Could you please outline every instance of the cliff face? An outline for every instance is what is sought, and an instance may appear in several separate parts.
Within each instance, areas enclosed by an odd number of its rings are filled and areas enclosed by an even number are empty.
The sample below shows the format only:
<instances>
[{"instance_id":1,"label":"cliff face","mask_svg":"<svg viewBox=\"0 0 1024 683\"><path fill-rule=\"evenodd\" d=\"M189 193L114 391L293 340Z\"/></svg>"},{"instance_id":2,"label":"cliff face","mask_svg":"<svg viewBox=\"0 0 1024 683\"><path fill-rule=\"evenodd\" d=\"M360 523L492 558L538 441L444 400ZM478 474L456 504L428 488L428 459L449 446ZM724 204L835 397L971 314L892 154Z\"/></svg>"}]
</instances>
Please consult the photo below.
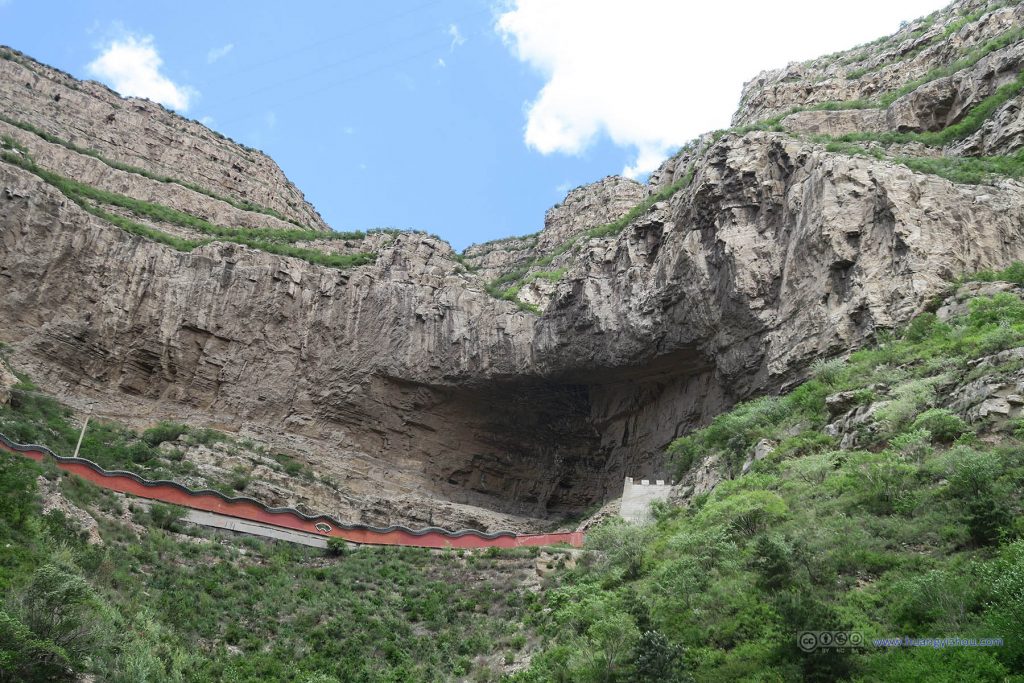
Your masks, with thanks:
<instances>
[{"instance_id":1,"label":"cliff face","mask_svg":"<svg viewBox=\"0 0 1024 683\"><path fill-rule=\"evenodd\" d=\"M886 129L929 129L953 123L963 116L965 107L985 96L986 91L1016 77L1015 68L1021 49L1018 37L1014 36L997 49L987 52L992 42L1021 27L1024 10L1018 3L968 0L953 3L944 10L906 24L896 33L868 44L806 62L762 72L745 84L732 124L744 125L787 113L796 108L806 108L839 102L859 102L867 109L884 97L891 111L877 125ZM949 69L947 75L934 72ZM979 58L976 64L965 63Z\"/></svg>"},{"instance_id":2,"label":"cliff face","mask_svg":"<svg viewBox=\"0 0 1024 683\"><path fill-rule=\"evenodd\" d=\"M185 119L148 100L121 97L101 84L91 81L79 81L60 71L39 63L12 49L0 46L0 111L7 120L25 124L83 149L93 151L112 161L142 169L154 175L173 179L239 202L248 202L273 211L301 225L320 230L329 229L316 211L269 157L258 151L236 144L195 121ZM157 187L180 192L180 184L157 182ZM211 198L193 192L192 204L204 204ZM61 170L69 170L65 159L58 165ZM1 134L13 134L8 123ZM94 181L98 175L90 175L87 180ZM106 167L112 177L115 169Z\"/></svg>"},{"instance_id":3,"label":"cliff face","mask_svg":"<svg viewBox=\"0 0 1024 683\"><path fill-rule=\"evenodd\" d=\"M802 111L771 125L704 136L664 164L647 187L616 177L576 190L548 214L541 234L472 247L460 258L444 243L413 232L301 243L333 253L373 252L372 263L344 270L226 242L206 244L185 252L127 233L73 201L38 174L10 162L0 164L0 339L13 344L12 362L75 405L141 423L167 417L239 431L288 449L342 481L343 492L333 513L369 520L510 525L559 512L574 512L619 493L623 475L662 473L664 445L736 401L797 381L813 360L842 354L883 330L904 324L959 273L1024 259L1024 184L992 175L982 184L962 184L911 169L918 158L959 163L957 155L1019 150L1010 98L974 129L939 146L911 139L863 139L864 150L851 150L815 136L824 130L906 132L906 120L885 110ZM872 68L897 58L925 61L909 73L950 66L1012 24L1016 7L986 9L974 2L954 5L915 36L914 23L864 60ZM940 131L969 117L974 107L999 89L1021 43L1012 41L945 77L965 105L938 110L942 98L915 92L940 87L933 78L907 94L920 131ZM832 97L863 96L839 70L829 86L823 61L760 75L748 86L736 122L745 124ZM3 129L39 163L94 186L153 201L147 181L14 126ZM216 192L251 198L289 218L321 225L286 180L269 171L252 187L219 177ZM169 203L219 224L278 227L274 217L180 187ZM178 147L165 159L169 176L197 179L216 172ZM0 112L9 117L44 106L4 76ZM892 92L917 77L880 65L872 93ZM94 131L96 114L85 105L61 114L83 120L65 128ZM69 91L106 94L113 106L134 107L94 85L76 83ZM154 228L195 237L187 226L149 221ZM168 129L191 124L153 110ZM148 137L134 127L123 134L144 144ZM238 150L220 141L223 159ZM86 135L79 145L102 149Z\"/></svg>"}]
</instances>

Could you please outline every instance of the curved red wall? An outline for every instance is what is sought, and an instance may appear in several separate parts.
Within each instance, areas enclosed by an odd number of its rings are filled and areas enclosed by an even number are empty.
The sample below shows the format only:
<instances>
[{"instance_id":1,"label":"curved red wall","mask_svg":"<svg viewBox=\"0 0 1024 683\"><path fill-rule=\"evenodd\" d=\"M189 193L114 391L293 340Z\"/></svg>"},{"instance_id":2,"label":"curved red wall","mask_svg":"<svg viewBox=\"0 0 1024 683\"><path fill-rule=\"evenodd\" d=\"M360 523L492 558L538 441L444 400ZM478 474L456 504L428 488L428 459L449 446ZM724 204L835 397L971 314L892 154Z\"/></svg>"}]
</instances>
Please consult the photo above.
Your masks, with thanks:
<instances>
[{"instance_id":1,"label":"curved red wall","mask_svg":"<svg viewBox=\"0 0 1024 683\"><path fill-rule=\"evenodd\" d=\"M258 502L242 499L225 499L217 494L193 491L168 483L143 484L131 476L97 470L82 460L66 462L57 459L56 464L61 469L77 475L103 488L148 499L324 536L341 538L354 543L382 545L395 545L437 548L471 548L537 546L568 544L575 547L582 547L584 536L583 532L567 532L547 534L504 534L489 538L470 532L448 532L432 529L418 533L400 528L381 529L356 527L348 528L327 517L304 518L298 512L285 509L274 513ZM23 450L9 446L4 439L0 439L0 449L38 461L43 461L47 455L44 451L30 447ZM325 532L317 529L316 524L329 524L332 530Z\"/></svg>"}]
</instances>

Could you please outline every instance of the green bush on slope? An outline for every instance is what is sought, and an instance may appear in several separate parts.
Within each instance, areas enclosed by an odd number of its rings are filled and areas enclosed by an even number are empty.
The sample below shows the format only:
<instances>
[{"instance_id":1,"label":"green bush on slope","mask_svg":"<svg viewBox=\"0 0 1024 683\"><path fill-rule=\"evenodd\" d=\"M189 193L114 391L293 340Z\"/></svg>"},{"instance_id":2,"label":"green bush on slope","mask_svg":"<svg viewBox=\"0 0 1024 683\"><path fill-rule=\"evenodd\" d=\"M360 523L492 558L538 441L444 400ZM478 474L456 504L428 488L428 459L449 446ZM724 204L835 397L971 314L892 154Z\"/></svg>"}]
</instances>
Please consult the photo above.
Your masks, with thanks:
<instances>
[{"instance_id":1,"label":"green bush on slope","mask_svg":"<svg viewBox=\"0 0 1024 683\"><path fill-rule=\"evenodd\" d=\"M154 220L167 222L206 234L220 240L241 244L270 253L298 258L314 264L344 269L373 262L376 256L370 253L335 254L294 246L292 242L316 239L349 239L353 234L344 233L323 233L307 230L281 230L266 228L232 228L219 226L178 210L91 187L41 168L25 155L9 151L1 151L0 159L33 173L60 191L84 210L126 231L167 245L179 251L189 251L215 240L211 239L190 240L177 237L152 227L102 209L102 205L117 206Z\"/></svg>"},{"instance_id":2,"label":"green bush on slope","mask_svg":"<svg viewBox=\"0 0 1024 683\"><path fill-rule=\"evenodd\" d=\"M334 559L319 550L256 540L224 544L200 536L185 541L160 529L159 521L169 519L154 506L154 521L136 513L135 523L159 522L140 536L121 523L99 516L104 546L89 546L57 511L43 516L37 499L36 477L53 476L67 496L72 483L92 490L74 502L95 514L108 494L71 475L63 476L24 458L0 453L0 620L0 682L74 681L87 672L104 681L304 681L314 680L403 681L430 683L464 675L476 680L494 680L493 664L485 659L496 652L512 655L526 646L529 632L522 619L534 599L530 591L490 568L504 557L532 568L530 561L499 550L464 561L453 553L437 555L423 549L363 547Z\"/></svg>"},{"instance_id":3,"label":"green bush on slope","mask_svg":"<svg viewBox=\"0 0 1024 683\"><path fill-rule=\"evenodd\" d=\"M1024 304L1012 293L971 300L969 315L943 324L927 313L898 337L883 337L875 347L855 352L846 360L817 364L814 377L786 396L756 399L714 419L709 426L677 440L670 451L682 473L708 456L716 456L728 479L684 508L661 509L655 524L641 529L635 540L617 524L614 533L595 530L577 568L561 575L559 587L545 595L535 619L550 644L515 681L642 681L634 664L641 655L635 637L621 640L621 657L601 659L607 644L590 630L613 612L627 615L638 632L655 632L679 655L671 667L676 680L729 681L737 680L964 681L1010 680L1024 666L1020 577L1024 576L1024 504L1024 440L1009 426L975 439L961 418L937 406L939 377L944 393L976 372L971 360L1024 344ZM863 430L857 450L842 450L820 430L828 419L824 397L840 391L852 391L858 404L887 400L899 403L879 430ZM857 631L868 645L855 651L808 654L799 649L796 638L803 629ZM872 638L921 637L1005 638L1003 648L886 648L873 645ZM738 466L762 437L780 445L741 477ZM1017 263L1004 273L1012 277L1024 271ZM980 279L996 279L1003 273L981 273Z\"/></svg>"}]
</instances>

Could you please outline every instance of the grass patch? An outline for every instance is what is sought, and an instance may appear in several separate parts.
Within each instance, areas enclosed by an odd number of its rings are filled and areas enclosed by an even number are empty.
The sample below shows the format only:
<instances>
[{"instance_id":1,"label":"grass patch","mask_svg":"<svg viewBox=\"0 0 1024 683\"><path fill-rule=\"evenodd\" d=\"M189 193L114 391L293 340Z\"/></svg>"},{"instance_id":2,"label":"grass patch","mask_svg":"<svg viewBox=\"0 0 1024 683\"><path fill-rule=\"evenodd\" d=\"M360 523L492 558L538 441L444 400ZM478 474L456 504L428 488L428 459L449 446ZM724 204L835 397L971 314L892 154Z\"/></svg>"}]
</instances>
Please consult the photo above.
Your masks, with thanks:
<instances>
[{"instance_id":1,"label":"grass patch","mask_svg":"<svg viewBox=\"0 0 1024 683\"><path fill-rule=\"evenodd\" d=\"M241 210L264 214L290 223L306 230L309 230L297 221L281 214L277 211L246 200L220 195L198 185L156 173L107 158L95 150L80 147L64 139L42 130L26 122L16 120L0 114L1 121L33 134L50 143L59 145L77 153L95 158L111 168L142 176L161 183L173 183L209 197L229 204Z\"/></svg>"},{"instance_id":2,"label":"grass patch","mask_svg":"<svg viewBox=\"0 0 1024 683\"><path fill-rule=\"evenodd\" d=\"M96 204L117 206L151 219L170 223L210 235L217 240L233 242L274 254L298 258L313 264L343 269L372 263L377 255L369 253L343 254L329 254L312 249L294 246L292 242L316 239L355 239L363 237L364 233L324 233L308 230L291 230L231 228L219 226L181 211L95 188L41 168L24 155L5 150L0 158L33 173L60 191L86 211L126 231L167 245L177 250L186 252L215 240L189 240L173 236L157 229L105 211Z\"/></svg>"},{"instance_id":3,"label":"grass patch","mask_svg":"<svg viewBox=\"0 0 1024 683\"><path fill-rule=\"evenodd\" d=\"M1024 151L1020 151L1012 155L985 157L943 157L939 158L917 157L898 157L894 160L918 172L938 175L957 183L968 184L978 184L990 181L995 177L1024 178Z\"/></svg>"},{"instance_id":4,"label":"grass patch","mask_svg":"<svg viewBox=\"0 0 1024 683\"><path fill-rule=\"evenodd\" d=\"M826 151L851 156L862 156L882 160L888 160L905 166L916 172L937 175L956 183L965 184L979 184L986 183L998 178L1024 178L1024 151L1005 156L973 157L957 157L953 156L933 157L909 157L905 156L889 157L879 148L866 148L854 142L833 142L826 143Z\"/></svg>"}]
</instances>

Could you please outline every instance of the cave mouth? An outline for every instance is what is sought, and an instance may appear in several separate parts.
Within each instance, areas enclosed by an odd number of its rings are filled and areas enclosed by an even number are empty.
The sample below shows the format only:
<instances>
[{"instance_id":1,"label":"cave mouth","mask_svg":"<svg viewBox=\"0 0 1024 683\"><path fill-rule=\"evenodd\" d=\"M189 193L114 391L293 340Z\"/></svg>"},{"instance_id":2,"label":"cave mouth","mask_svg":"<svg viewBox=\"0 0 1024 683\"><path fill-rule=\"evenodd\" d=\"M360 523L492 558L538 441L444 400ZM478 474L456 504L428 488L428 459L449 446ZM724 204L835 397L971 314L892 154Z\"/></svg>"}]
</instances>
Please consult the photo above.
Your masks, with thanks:
<instances>
[{"instance_id":1,"label":"cave mouth","mask_svg":"<svg viewBox=\"0 0 1024 683\"><path fill-rule=\"evenodd\" d=\"M457 386L424 385L391 378L376 377L375 395L389 405L396 424L389 431L390 449L420 461L431 495L506 513L552 518L578 515L621 495L624 476L671 479L664 448L674 439L699 424L707 413L707 396L712 387L713 367L690 349L660 356L641 365L611 368L578 369L552 377L509 377Z\"/></svg>"}]
</instances>

